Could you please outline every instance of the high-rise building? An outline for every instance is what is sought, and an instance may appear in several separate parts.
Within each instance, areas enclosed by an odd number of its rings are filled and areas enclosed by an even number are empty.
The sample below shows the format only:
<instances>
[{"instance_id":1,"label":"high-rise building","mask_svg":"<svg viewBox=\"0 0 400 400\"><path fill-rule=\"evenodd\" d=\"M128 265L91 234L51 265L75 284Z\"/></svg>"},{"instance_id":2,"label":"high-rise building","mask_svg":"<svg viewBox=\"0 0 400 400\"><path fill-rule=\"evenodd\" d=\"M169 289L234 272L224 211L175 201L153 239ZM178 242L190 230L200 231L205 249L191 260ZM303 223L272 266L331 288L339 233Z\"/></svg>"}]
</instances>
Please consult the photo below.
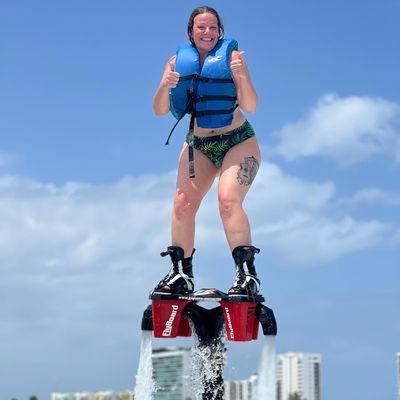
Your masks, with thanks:
<instances>
[{"instance_id":1,"label":"high-rise building","mask_svg":"<svg viewBox=\"0 0 400 400\"><path fill-rule=\"evenodd\" d=\"M253 374L250 378L246 380L226 381L224 383L224 400L257 400L256 396L257 374Z\"/></svg>"},{"instance_id":2,"label":"high-rise building","mask_svg":"<svg viewBox=\"0 0 400 400\"><path fill-rule=\"evenodd\" d=\"M235 380L233 381L225 381L224 384L224 400L236 400L241 399L241 392L240 381Z\"/></svg>"},{"instance_id":3,"label":"high-rise building","mask_svg":"<svg viewBox=\"0 0 400 400\"><path fill-rule=\"evenodd\" d=\"M297 353L290 352L290 353L281 354L277 356L277 400L288 400L290 394L297 393L302 400L322 400L321 389L321 354Z\"/></svg>"},{"instance_id":4,"label":"high-rise building","mask_svg":"<svg viewBox=\"0 0 400 400\"><path fill-rule=\"evenodd\" d=\"M191 373L191 353L190 349L173 347L165 347L161 348L153 349L152 358L153 374L156 390L154 397L155 400L192 400L191 381L190 377Z\"/></svg>"},{"instance_id":5,"label":"high-rise building","mask_svg":"<svg viewBox=\"0 0 400 400\"><path fill-rule=\"evenodd\" d=\"M400 400L400 351L396 356L397 374L397 396L398 400Z\"/></svg>"},{"instance_id":6,"label":"high-rise building","mask_svg":"<svg viewBox=\"0 0 400 400\"><path fill-rule=\"evenodd\" d=\"M244 392L248 396L248 400L259 400L255 398L257 397L257 389L258 375L257 373L253 373L248 380L246 380Z\"/></svg>"}]
</instances>

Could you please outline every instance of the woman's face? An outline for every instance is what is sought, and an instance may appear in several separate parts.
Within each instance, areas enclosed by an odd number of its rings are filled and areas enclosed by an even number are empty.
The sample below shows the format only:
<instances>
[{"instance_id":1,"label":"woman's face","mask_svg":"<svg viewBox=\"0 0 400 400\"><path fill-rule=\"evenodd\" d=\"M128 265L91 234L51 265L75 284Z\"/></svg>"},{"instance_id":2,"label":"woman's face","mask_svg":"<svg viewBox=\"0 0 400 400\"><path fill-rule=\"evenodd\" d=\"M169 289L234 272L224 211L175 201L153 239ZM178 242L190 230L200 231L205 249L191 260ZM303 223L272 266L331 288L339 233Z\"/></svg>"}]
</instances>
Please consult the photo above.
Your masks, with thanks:
<instances>
[{"instance_id":1,"label":"woman's face","mask_svg":"<svg viewBox=\"0 0 400 400\"><path fill-rule=\"evenodd\" d=\"M201 53L207 53L213 49L218 41L219 36L219 32L218 21L214 14L208 13L198 14L194 19L192 34L192 38L197 49Z\"/></svg>"}]
</instances>

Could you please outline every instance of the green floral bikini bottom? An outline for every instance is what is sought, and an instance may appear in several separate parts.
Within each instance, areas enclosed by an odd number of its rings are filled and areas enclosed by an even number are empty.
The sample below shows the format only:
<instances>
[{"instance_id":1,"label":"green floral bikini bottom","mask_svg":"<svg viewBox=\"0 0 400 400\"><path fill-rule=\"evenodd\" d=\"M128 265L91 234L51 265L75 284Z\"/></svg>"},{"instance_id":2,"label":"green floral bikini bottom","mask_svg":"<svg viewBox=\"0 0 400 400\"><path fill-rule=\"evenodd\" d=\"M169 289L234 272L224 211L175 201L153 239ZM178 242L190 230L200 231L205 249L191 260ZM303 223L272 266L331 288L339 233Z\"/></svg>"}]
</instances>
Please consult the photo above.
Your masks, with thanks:
<instances>
[{"instance_id":1,"label":"green floral bikini bottom","mask_svg":"<svg viewBox=\"0 0 400 400\"><path fill-rule=\"evenodd\" d=\"M221 168L226 153L234 146L256 135L250 123L246 120L241 126L225 133L213 136L201 137L193 135L193 147L201 152L208 157L217 168ZM190 133L188 133L186 137L186 143L190 144Z\"/></svg>"}]
</instances>

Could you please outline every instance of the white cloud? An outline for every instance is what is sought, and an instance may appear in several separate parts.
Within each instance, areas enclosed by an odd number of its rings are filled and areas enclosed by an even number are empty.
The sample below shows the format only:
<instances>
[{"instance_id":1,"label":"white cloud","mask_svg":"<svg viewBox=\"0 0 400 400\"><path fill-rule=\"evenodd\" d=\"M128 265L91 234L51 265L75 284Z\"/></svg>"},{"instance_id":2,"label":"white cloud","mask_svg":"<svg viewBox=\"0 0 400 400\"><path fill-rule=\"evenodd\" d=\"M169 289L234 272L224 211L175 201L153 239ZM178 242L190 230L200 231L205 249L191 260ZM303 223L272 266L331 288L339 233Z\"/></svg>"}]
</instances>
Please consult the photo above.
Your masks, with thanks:
<instances>
[{"instance_id":1,"label":"white cloud","mask_svg":"<svg viewBox=\"0 0 400 400\"><path fill-rule=\"evenodd\" d=\"M172 173L159 177L149 175L136 178L126 178L107 186L71 182L59 187L9 175L0 178L0 252L1 268L20 268L51 275L55 267L69 273L85 271L92 272L100 267L111 269L133 268L142 261L147 263L152 254L165 247L169 231L168 223L174 188L174 177ZM161 219L167 222L160 225ZM140 262L132 264L132 260Z\"/></svg>"},{"instance_id":2,"label":"white cloud","mask_svg":"<svg viewBox=\"0 0 400 400\"><path fill-rule=\"evenodd\" d=\"M250 219L254 244L273 252L289 265L318 265L333 261L341 256L383 244L388 237L392 241L396 233L395 228L389 224L375 220L359 221L351 217L343 205L342 200L335 197L335 184L329 181L321 183L306 181L284 173L278 166L271 163L264 162L253 185L252 189L247 196L245 207ZM217 205L215 186L213 192L203 204L198 218L197 237L200 247L225 246L225 239L216 213Z\"/></svg>"},{"instance_id":3,"label":"white cloud","mask_svg":"<svg viewBox=\"0 0 400 400\"><path fill-rule=\"evenodd\" d=\"M160 258L159 254L169 242L169 220L175 184L175 173L160 176L146 175L138 177L127 177L109 185L97 185L75 182L70 182L60 186L46 184L12 175L0 176L0 261L2 305L0 309L0 331L6 332L33 329L71 333L71 326L79 327L79 335L84 331L91 332L91 324L94 320L111 322L117 319L119 327L127 338L132 327L126 326L131 320L133 315L139 315L147 302L146 295L157 281L167 272L169 261Z\"/></svg>"},{"instance_id":4,"label":"white cloud","mask_svg":"<svg viewBox=\"0 0 400 400\"><path fill-rule=\"evenodd\" d=\"M0 178L0 270L34 276L38 274L50 277L90 275L101 273L137 273L137 282L143 284L145 279L157 280L167 261L161 260L158 253L170 244L170 216L175 185L175 172L159 176L151 175L124 178L110 185L93 185L85 183L69 182L62 186L46 184L16 176L6 175ZM390 234L390 228L378 221L356 221L347 214L335 215L332 205L335 200L335 188L332 182L310 182L285 174L274 164L264 163L245 204L252 226L254 243L272 249L282 258L293 264L306 263L314 264L333 260L341 255L379 244L384 236ZM196 235L196 247L209 250L208 255L222 246L226 247L226 241L218 212L215 184L201 207L197 220ZM381 196L380 192L365 191L355 195L356 199Z\"/></svg>"},{"instance_id":5,"label":"white cloud","mask_svg":"<svg viewBox=\"0 0 400 400\"><path fill-rule=\"evenodd\" d=\"M350 197L341 199L341 203L354 204L354 205L367 204L372 204L391 205L393 206L400 205L400 194L395 192L387 191L382 190L377 188L366 188L357 192Z\"/></svg>"},{"instance_id":6,"label":"white cloud","mask_svg":"<svg viewBox=\"0 0 400 400\"><path fill-rule=\"evenodd\" d=\"M400 105L380 98L362 97L355 96L343 98L330 94L321 98L316 106L308 112L304 118L298 121L284 125L280 130L272 134L279 142L272 152L278 154L289 160L307 156L327 156L332 158L342 165L348 165L362 161L375 154L384 153L393 155L396 161L400 161L400 137L399 133Z\"/></svg>"},{"instance_id":7,"label":"white cloud","mask_svg":"<svg viewBox=\"0 0 400 400\"><path fill-rule=\"evenodd\" d=\"M309 215L299 213L291 215L275 224L268 224L255 230L255 235L264 237L264 243L278 253L291 265L310 265L329 262L343 255L370 248L384 243L385 238L393 233L392 229L384 223L375 220L364 222L355 220L350 217L346 217L339 220L328 218L314 218Z\"/></svg>"},{"instance_id":8,"label":"white cloud","mask_svg":"<svg viewBox=\"0 0 400 400\"><path fill-rule=\"evenodd\" d=\"M254 186L249 194L250 198L248 202L253 211L253 214L264 217L256 219L260 221L280 219L290 213L300 210L311 212L317 212L322 209L335 196L335 187L333 183L329 181L321 183L306 181L296 177L286 174L276 165L264 162L260 171L255 181Z\"/></svg>"}]
</instances>

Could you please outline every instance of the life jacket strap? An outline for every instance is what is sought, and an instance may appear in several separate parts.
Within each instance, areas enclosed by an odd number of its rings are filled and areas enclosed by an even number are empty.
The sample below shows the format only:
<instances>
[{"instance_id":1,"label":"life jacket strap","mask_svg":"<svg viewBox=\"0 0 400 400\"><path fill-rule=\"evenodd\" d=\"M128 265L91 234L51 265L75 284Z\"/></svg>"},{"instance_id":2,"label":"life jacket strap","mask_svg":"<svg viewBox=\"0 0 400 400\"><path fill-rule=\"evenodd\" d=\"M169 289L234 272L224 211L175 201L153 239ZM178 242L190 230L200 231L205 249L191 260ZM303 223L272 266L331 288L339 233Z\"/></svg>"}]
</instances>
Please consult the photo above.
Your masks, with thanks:
<instances>
[{"instance_id":1,"label":"life jacket strap","mask_svg":"<svg viewBox=\"0 0 400 400\"><path fill-rule=\"evenodd\" d=\"M193 79L191 86L189 90L187 90L187 104L185 112L182 115L177 121L174 125L169 134L166 142L165 145L168 145L173 132L174 131L176 127L186 114L190 114L193 115L194 109L193 105L194 101L194 94ZM193 123L193 130L194 128L194 121ZM192 77L193 78L193 75L189 75Z\"/></svg>"},{"instance_id":2,"label":"life jacket strap","mask_svg":"<svg viewBox=\"0 0 400 400\"><path fill-rule=\"evenodd\" d=\"M198 96L195 100L195 102L203 102L211 100L212 101L220 101L218 100L227 101L236 101L238 97L234 96L218 95L208 95L206 96Z\"/></svg>"},{"instance_id":3,"label":"life jacket strap","mask_svg":"<svg viewBox=\"0 0 400 400\"><path fill-rule=\"evenodd\" d=\"M183 114L177 121L174 125L169 134L167 139L165 143L165 145L168 145L169 143L170 137L171 139L172 134L176 127L186 114Z\"/></svg>"},{"instance_id":4,"label":"life jacket strap","mask_svg":"<svg viewBox=\"0 0 400 400\"><path fill-rule=\"evenodd\" d=\"M189 74L191 75L180 76L179 78L179 82L182 82L193 79L196 80L209 83L234 83L233 79L231 78L214 78L204 77L198 74Z\"/></svg>"},{"instance_id":5,"label":"life jacket strap","mask_svg":"<svg viewBox=\"0 0 400 400\"><path fill-rule=\"evenodd\" d=\"M231 78L211 78L200 76L198 76L198 80L203 82L210 83L234 83L233 79Z\"/></svg>"},{"instance_id":6,"label":"life jacket strap","mask_svg":"<svg viewBox=\"0 0 400 400\"><path fill-rule=\"evenodd\" d=\"M198 77L198 74L189 74L191 75L180 76L179 78L179 82L182 82L193 79L194 78Z\"/></svg>"},{"instance_id":7,"label":"life jacket strap","mask_svg":"<svg viewBox=\"0 0 400 400\"><path fill-rule=\"evenodd\" d=\"M194 177L195 179L194 158L194 122L195 116L193 112L192 112L190 117L189 132L189 142L188 151L189 171L189 178L193 179Z\"/></svg>"}]
</instances>

